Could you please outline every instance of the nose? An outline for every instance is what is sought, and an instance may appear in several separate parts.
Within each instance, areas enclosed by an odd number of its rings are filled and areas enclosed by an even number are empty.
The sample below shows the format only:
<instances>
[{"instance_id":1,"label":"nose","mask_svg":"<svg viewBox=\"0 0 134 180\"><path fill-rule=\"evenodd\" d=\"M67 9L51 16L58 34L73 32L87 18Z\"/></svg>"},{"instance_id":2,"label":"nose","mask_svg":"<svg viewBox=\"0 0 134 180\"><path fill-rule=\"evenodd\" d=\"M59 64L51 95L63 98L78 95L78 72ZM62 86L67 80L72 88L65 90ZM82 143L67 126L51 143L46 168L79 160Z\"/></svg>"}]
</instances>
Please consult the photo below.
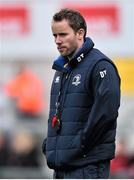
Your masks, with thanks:
<instances>
[{"instance_id":1,"label":"nose","mask_svg":"<svg viewBox=\"0 0 134 180\"><path fill-rule=\"evenodd\" d=\"M62 42L61 38L59 38L61 37L57 35L55 38L55 43L57 44L61 44Z\"/></svg>"}]
</instances>

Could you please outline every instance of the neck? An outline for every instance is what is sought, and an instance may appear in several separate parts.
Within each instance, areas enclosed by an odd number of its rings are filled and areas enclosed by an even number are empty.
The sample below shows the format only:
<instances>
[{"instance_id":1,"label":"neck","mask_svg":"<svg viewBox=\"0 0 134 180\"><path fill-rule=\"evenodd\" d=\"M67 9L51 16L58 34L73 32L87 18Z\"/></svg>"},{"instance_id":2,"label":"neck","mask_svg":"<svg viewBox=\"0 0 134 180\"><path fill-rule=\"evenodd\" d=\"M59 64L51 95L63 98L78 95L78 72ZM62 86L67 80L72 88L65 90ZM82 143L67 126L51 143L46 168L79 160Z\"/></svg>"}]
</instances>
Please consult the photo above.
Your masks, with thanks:
<instances>
[{"instance_id":1,"label":"neck","mask_svg":"<svg viewBox=\"0 0 134 180\"><path fill-rule=\"evenodd\" d=\"M73 52L69 55L67 57L69 61L73 58L78 51L80 49L77 49L77 50Z\"/></svg>"},{"instance_id":2,"label":"neck","mask_svg":"<svg viewBox=\"0 0 134 180\"><path fill-rule=\"evenodd\" d=\"M76 55L74 54L78 54L77 53L82 46L83 46L84 42L83 40L80 44L79 42L78 48L69 55L67 57L69 61Z\"/></svg>"}]
</instances>

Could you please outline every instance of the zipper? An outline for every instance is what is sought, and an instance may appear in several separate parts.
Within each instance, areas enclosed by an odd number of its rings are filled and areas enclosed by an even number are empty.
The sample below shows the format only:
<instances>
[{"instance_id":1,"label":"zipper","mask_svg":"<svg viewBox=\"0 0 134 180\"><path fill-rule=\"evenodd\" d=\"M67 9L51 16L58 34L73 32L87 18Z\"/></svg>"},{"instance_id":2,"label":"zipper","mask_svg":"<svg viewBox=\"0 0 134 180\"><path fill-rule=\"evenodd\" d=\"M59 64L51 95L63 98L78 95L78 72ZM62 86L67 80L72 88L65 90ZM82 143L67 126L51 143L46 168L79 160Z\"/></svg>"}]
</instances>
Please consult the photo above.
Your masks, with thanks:
<instances>
[{"instance_id":1,"label":"zipper","mask_svg":"<svg viewBox=\"0 0 134 180\"><path fill-rule=\"evenodd\" d=\"M68 88L68 85L69 81L66 86L66 82L69 76L69 74L62 74L60 86L60 88L57 99L55 105L56 107L55 114L58 118L60 121L61 113L61 108L62 110L64 99L63 101L65 94L66 96L66 92ZM67 85L67 89L66 87L65 92L62 90L64 90L64 86L65 88Z\"/></svg>"},{"instance_id":2,"label":"zipper","mask_svg":"<svg viewBox=\"0 0 134 180\"><path fill-rule=\"evenodd\" d=\"M56 104L56 112L55 112L57 115L59 119L61 124L61 129L62 127L61 115L62 113L64 104L66 96L66 93L68 89L68 84L69 86L70 79L68 79L70 76L70 74L62 74L61 82L60 87L61 85L59 92ZM58 162L58 158L57 145L57 141L60 134L60 130L58 133L57 131L56 142L56 156L55 163L56 165L60 164ZM65 91L62 90L66 87ZM68 81L66 85L66 83L67 79ZM64 78L65 76L65 80Z\"/></svg>"},{"instance_id":3,"label":"zipper","mask_svg":"<svg viewBox=\"0 0 134 180\"><path fill-rule=\"evenodd\" d=\"M67 81L67 84L65 84L65 87L66 87L65 91L63 91L63 96L62 96L62 100L61 100L61 114L62 114L63 108L64 107L65 99L66 99L66 94L68 90L68 87L70 82L70 78L71 77L69 73L66 75L66 77L65 77L66 79L65 79L65 83ZM68 80L68 81L67 80Z\"/></svg>"},{"instance_id":4,"label":"zipper","mask_svg":"<svg viewBox=\"0 0 134 180\"><path fill-rule=\"evenodd\" d=\"M63 83L64 75L62 72L61 78L60 87L57 99L55 104L56 108L55 115L56 115L58 119L60 119L61 122L60 115L60 109L61 103L60 105L61 101L62 96L61 98L62 93L62 89L64 84ZM56 140L56 144L55 155L56 156L55 159L55 164L57 167L57 171L58 169L58 158L57 143L59 135L59 132L57 132Z\"/></svg>"}]
</instances>

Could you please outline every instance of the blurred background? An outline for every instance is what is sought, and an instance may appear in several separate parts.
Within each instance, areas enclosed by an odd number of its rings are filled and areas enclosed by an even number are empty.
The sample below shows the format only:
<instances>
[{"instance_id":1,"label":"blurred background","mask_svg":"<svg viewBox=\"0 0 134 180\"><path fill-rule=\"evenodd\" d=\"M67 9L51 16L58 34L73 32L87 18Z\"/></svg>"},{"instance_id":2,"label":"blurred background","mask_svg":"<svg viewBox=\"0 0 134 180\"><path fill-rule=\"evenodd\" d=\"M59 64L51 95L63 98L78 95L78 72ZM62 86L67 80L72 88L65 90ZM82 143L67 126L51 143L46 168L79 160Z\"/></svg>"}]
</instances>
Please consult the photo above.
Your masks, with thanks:
<instances>
[{"instance_id":1,"label":"blurred background","mask_svg":"<svg viewBox=\"0 0 134 180\"><path fill-rule=\"evenodd\" d=\"M116 145L116 158L112 161L110 178L134 178L134 1L132 0L45 0L0 0L0 178L52 178L52 171L47 167L46 162L41 150L42 143L47 131L47 121L49 105L49 95L51 82L54 72L51 68L53 61L58 55L51 31L51 20L54 13L61 8L69 7L80 11L86 19L88 27L88 34L95 43L95 47L98 48L113 59L118 68L122 80L121 87L122 96L121 99L121 106L119 112Z\"/></svg>"}]
</instances>

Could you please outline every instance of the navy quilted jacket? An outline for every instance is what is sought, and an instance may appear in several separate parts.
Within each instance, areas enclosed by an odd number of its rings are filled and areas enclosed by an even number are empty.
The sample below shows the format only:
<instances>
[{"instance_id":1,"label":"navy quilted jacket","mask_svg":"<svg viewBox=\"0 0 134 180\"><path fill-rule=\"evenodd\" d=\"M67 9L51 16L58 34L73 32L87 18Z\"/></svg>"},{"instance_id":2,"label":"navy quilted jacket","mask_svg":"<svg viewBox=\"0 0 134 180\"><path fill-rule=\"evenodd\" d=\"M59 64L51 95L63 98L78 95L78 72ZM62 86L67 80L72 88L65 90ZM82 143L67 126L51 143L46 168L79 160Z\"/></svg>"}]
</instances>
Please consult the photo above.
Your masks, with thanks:
<instances>
[{"instance_id":1,"label":"navy quilted jacket","mask_svg":"<svg viewBox=\"0 0 134 180\"><path fill-rule=\"evenodd\" d=\"M118 115L118 109L120 105L120 78L116 68L112 61L98 50L93 48L94 44L90 38L86 38L83 46L71 61L70 61L68 66L66 66L67 60L61 56L56 60L54 62L53 67L56 71L52 84L51 91L50 109L48 123L48 130L47 137L44 142L43 150L46 157L48 166L53 169L65 170L71 168L80 167L85 165L103 160L114 158L115 150L116 122ZM55 113L58 117L58 124L54 124L53 120Z\"/></svg>"}]
</instances>

